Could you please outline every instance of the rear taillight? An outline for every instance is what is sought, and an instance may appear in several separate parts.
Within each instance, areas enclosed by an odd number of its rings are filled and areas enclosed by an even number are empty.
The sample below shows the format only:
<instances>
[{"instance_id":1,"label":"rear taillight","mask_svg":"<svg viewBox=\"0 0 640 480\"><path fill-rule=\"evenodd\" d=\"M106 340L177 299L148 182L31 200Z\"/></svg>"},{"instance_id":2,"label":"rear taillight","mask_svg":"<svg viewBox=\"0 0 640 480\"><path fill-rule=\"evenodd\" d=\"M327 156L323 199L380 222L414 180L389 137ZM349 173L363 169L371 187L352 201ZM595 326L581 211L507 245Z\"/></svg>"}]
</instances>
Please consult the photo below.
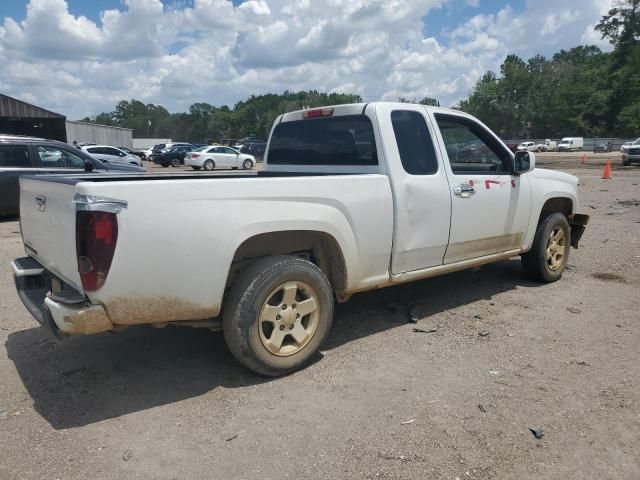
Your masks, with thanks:
<instances>
[{"instance_id":1,"label":"rear taillight","mask_svg":"<svg viewBox=\"0 0 640 480\"><path fill-rule=\"evenodd\" d=\"M189 155L193 158L196 158L200 156L200 154L198 153L193 153Z\"/></svg>"},{"instance_id":2,"label":"rear taillight","mask_svg":"<svg viewBox=\"0 0 640 480\"><path fill-rule=\"evenodd\" d=\"M94 291L100 288L106 280L112 261L117 241L118 231L117 217L115 213L96 211L78 211L76 218L76 246L78 269L84 291Z\"/></svg>"}]
</instances>

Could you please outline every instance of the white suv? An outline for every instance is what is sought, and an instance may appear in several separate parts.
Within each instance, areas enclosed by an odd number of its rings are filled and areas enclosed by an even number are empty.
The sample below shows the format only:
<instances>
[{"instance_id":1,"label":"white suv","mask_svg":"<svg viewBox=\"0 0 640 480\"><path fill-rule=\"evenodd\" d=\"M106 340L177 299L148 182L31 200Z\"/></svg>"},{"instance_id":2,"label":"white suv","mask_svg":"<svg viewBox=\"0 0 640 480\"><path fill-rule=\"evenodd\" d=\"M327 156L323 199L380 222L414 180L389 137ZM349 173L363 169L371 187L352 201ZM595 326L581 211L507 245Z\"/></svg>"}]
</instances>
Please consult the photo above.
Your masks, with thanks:
<instances>
[{"instance_id":1,"label":"white suv","mask_svg":"<svg viewBox=\"0 0 640 480\"><path fill-rule=\"evenodd\" d=\"M95 158L103 162L114 163L121 163L130 164L142 167L142 160L137 156L129 154L122 150L112 146L102 145L88 145L80 147L82 150L88 153Z\"/></svg>"}]
</instances>

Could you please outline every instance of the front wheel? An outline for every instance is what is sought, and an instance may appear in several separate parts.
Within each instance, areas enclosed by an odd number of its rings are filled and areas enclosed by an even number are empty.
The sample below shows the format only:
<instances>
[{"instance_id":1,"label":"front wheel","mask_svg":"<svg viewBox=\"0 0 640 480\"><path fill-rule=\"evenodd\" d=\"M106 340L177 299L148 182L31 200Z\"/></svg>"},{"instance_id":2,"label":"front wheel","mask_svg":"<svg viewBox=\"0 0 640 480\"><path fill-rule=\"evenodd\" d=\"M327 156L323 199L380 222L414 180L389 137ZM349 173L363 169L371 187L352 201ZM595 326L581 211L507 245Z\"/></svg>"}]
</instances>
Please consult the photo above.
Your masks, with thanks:
<instances>
[{"instance_id":1,"label":"front wheel","mask_svg":"<svg viewBox=\"0 0 640 480\"><path fill-rule=\"evenodd\" d=\"M333 300L331 287L325 275L316 265L302 258L290 256L275 256L259 259L242 273L232 286L225 303L223 317L223 329L226 342L236 359L254 372L267 376L285 375L298 369L305 365L327 337L331 326L333 314Z\"/></svg>"},{"instance_id":2,"label":"front wheel","mask_svg":"<svg viewBox=\"0 0 640 480\"><path fill-rule=\"evenodd\" d=\"M206 160L203 165L204 170L209 171L210 171L214 170L215 166L213 160L208 159L210 160Z\"/></svg>"},{"instance_id":3,"label":"front wheel","mask_svg":"<svg viewBox=\"0 0 640 480\"><path fill-rule=\"evenodd\" d=\"M253 163L251 160L247 159L245 161L244 159L243 166L242 164L243 169L247 170L252 168L253 167Z\"/></svg>"},{"instance_id":4,"label":"front wheel","mask_svg":"<svg viewBox=\"0 0 640 480\"><path fill-rule=\"evenodd\" d=\"M524 272L534 280L549 283L560 279L567 264L571 242L570 237L570 228L566 217L560 213L553 213L548 216L538 225L531 250L521 256Z\"/></svg>"},{"instance_id":5,"label":"front wheel","mask_svg":"<svg viewBox=\"0 0 640 480\"><path fill-rule=\"evenodd\" d=\"M622 161L622 165L625 166L630 166L631 164L630 160L626 159L623 159Z\"/></svg>"},{"instance_id":6,"label":"front wheel","mask_svg":"<svg viewBox=\"0 0 640 480\"><path fill-rule=\"evenodd\" d=\"M171 166L174 167L178 167L182 164L181 163L179 158L172 158L170 162Z\"/></svg>"}]
</instances>

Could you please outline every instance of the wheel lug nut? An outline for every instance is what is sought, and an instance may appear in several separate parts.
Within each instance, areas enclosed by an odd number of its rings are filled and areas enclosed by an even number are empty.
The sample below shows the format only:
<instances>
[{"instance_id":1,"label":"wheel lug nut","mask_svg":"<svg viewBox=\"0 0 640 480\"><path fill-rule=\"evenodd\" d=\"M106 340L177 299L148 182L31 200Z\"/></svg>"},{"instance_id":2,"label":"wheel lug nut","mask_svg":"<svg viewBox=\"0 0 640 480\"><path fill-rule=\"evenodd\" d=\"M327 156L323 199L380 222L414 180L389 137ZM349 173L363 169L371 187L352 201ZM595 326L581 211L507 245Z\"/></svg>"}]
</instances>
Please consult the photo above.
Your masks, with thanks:
<instances>
[{"instance_id":1,"label":"wheel lug nut","mask_svg":"<svg viewBox=\"0 0 640 480\"><path fill-rule=\"evenodd\" d=\"M300 314L298 312L296 315L296 318L300 318Z\"/></svg>"},{"instance_id":2,"label":"wheel lug nut","mask_svg":"<svg viewBox=\"0 0 640 480\"><path fill-rule=\"evenodd\" d=\"M290 325L289 328L289 330L292 330L294 328L293 325Z\"/></svg>"},{"instance_id":3,"label":"wheel lug nut","mask_svg":"<svg viewBox=\"0 0 640 480\"><path fill-rule=\"evenodd\" d=\"M291 308L292 307L294 310L296 308L296 304L292 304Z\"/></svg>"},{"instance_id":4,"label":"wheel lug nut","mask_svg":"<svg viewBox=\"0 0 640 480\"><path fill-rule=\"evenodd\" d=\"M284 325L280 325L279 329L282 330L284 330Z\"/></svg>"},{"instance_id":5,"label":"wheel lug nut","mask_svg":"<svg viewBox=\"0 0 640 480\"><path fill-rule=\"evenodd\" d=\"M287 309L287 305L285 304L282 305L282 310L286 310Z\"/></svg>"},{"instance_id":6,"label":"wheel lug nut","mask_svg":"<svg viewBox=\"0 0 640 480\"><path fill-rule=\"evenodd\" d=\"M278 314L276 317L276 320L280 320L281 318L280 314L279 316Z\"/></svg>"}]
</instances>

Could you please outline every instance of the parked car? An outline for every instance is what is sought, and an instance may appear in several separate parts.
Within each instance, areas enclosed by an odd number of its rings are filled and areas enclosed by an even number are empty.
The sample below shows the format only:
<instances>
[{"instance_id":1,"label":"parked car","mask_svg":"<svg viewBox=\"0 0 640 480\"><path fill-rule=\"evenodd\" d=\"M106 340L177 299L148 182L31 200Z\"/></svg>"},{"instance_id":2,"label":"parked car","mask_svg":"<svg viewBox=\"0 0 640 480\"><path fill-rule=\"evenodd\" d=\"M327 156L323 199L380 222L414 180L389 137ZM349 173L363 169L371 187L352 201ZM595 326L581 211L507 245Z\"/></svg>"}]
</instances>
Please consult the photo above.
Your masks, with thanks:
<instances>
[{"instance_id":1,"label":"parked car","mask_svg":"<svg viewBox=\"0 0 640 480\"><path fill-rule=\"evenodd\" d=\"M193 145L180 144L154 152L151 157L151 161L164 167L178 167L184 163L185 155L194 149Z\"/></svg>"},{"instance_id":2,"label":"parked car","mask_svg":"<svg viewBox=\"0 0 640 480\"><path fill-rule=\"evenodd\" d=\"M628 166L634 163L640 163L640 138L639 138L627 145L623 146L622 151L622 165Z\"/></svg>"},{"instance_id":3,"label":"parked car","mask_svg":"<svg viewBox=\"0 0 640 480\"><path fill-rule=\"evenodd\" d=\"M557 150L560 151L572 152L570 151L582 151L584 144L583 137L564 137L561 141L557 146Z\"/></svg>"},{"instance_id":4,"label":"parked car","mask_svg":"<svg viewBox=\"0 0 640 480\"><path fill-rule=\"evenodd\" d=\"M533 142L528 141L530 142L522 142L519 146L518 144L517 150L522 151L528 151L533 152L542 150L541 149L541 147Z\"/></svg>"},{"instance_id":5,"label":"parked car","mask_svg":"<svg viewBox=\"0 0 640 480\"><path fill-rule=\"evenodd\" d=\"M542 151L547 152L555 152L557 149L557 143L554 141L549 139L545 139L545 141L541 146Z\"/></svg>"},{"instance_id":6,"label":"parked car","mask_svg":"<svg viewBox=\"0 0 640 480\"><path fill-rule=\"evenodd\" d=\"M115 171L129 173L138 173L146 171L136 166L116 163L105 164L97 160L81 150L65 143L40 138L6 135L0 135L0 216L14 216L18 214L19 194L19 177L23 175L58 174L106 173Z\"/></svg>"},{"instance_id":7,"label":"parked car","mask_svg":"<svg viewBox=\"0 0 640 480\"><path fill-rule=\"evenodd\" d=\"M612 144L609 142L600 142L602 143L594 144L594 153L603 152L611 152L612 150Z\"/></svg>"},{"instance_id":8,"label":"parked car","mask_svg":"<svg viewBox=\"0 0 640 480\"><path fill-rule=\"evenodd\" d=\"M640 145L640 138L637 139L631 142L627 142L623 143L620 149L621 152L624 152L624 150L632 147L633 146Z\"/></svg>"},{"instance_id":9,"label":"parked car","mask_svg":"<svg viewBox=\"0 0 640 480\"><path fill-rule=\"evenodd\" d=\"M165 175L119 176L105 182L105 178L40 176L21 179L21 232L27 255L12 262L17 290L27 309L50 333L62 337L123 329L132 324L185 325L222 329L231 353L245 366L263 375L284 375L306 365L327 337L332 323L334 299L345 303L354 293L435 276L521 255L525 273L537 282L559 281L567 264L570 246L576 247L590 217L578 213L577 177L566 173L535 168L534 152L511 153L495 134L475 118L461 111L402 103L371 102L291 112L278 116L272 130L263 173L244 176L181 176L167 182ZM448 154L473 143L483 143L482 157L459 163ZM153 238L152 245L139 239Z\"/></svg>"},{"instance_id":10,"label":"parked car","mask_svg":"<svg viewBox=\"0 0 640 480\"><path fill-rule=\"evenodd\" d=\"M127 147L121 147L123 146L117 148L121 150L128 154L136 156L143 160L145 159L145 155L143 151L139 151L131 149Z\"/></svg>"},{"instance_id":11,"label":"parked car","mask_svg":"<svg viewBox=\"0 0 640 480\"><path fill-rule=\"evenodd\" d=\"M139 157L130 154L116 147L105 145L90 145L88 146L82 146L81 150L89 154L100 161L111 163L130 164L142 167L142 161Z\"/></svg>"},{"instance_id":12,"label":"parked car","mask_svg":"<svg viewBox=\"0 0 640 480\"><path fill-rule=\"evenodd\" d=\"M262 162L266 148L266 143L255 143L249 142L242 145L242 149L239 149L240 153L251 155L255 158L257 162Z\"/></svg>"},{"instance_id":13,"label":"parked car","mask_svg":"<svg viewBox=\"0 0 640 480\"><path fill-rule=\"evenodd\" d=\"M216 169L223 169L227 168L236 169L240 168L245 169L252 169L256 162L254 155L244 154L230 147L222 146L209 146L187 153L184 159L185 166L190 166L195 170L203 169L209 171Z\"/></svg>"}]
</instances>

